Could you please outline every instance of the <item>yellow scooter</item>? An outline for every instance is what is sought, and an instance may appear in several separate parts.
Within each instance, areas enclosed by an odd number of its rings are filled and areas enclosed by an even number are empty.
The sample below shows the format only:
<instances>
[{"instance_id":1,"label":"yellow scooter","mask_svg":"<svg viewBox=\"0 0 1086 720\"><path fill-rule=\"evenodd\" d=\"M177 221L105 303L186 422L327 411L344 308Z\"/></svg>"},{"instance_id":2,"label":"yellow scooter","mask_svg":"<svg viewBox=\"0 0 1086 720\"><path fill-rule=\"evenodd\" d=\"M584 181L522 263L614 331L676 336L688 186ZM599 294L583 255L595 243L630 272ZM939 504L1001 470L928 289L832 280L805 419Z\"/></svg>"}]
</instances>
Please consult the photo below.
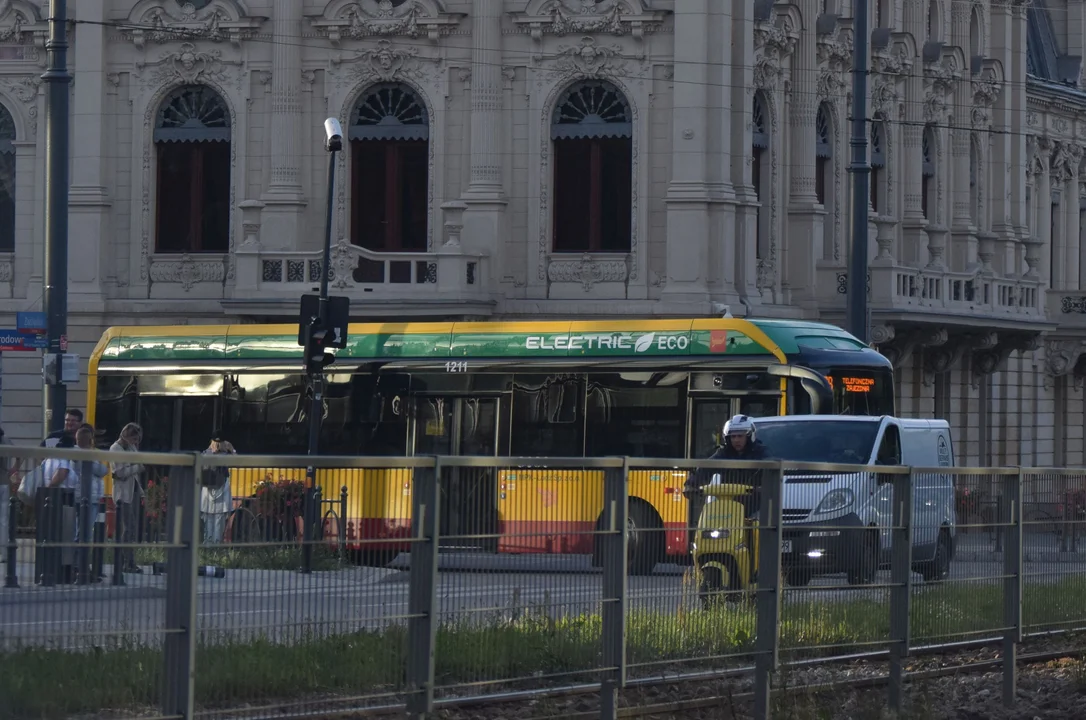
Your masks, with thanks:
<instances>
[{"instance_id":1,"label":"yellow scooter","mask_svg":"<svg viewBox=\"0 0 1086 720\"><path fill-rule=\"evenodd\" d=\"M693 563L701 604L707 609L719 601L738 602L753 588L757 580L758 544L757 518L747 518L745 506L738 498L752 491L751 485L722 482L719 473L702 490L705 495L705 504L700 513L695 541L693 545Z\"/></svg>"}]
</instances>

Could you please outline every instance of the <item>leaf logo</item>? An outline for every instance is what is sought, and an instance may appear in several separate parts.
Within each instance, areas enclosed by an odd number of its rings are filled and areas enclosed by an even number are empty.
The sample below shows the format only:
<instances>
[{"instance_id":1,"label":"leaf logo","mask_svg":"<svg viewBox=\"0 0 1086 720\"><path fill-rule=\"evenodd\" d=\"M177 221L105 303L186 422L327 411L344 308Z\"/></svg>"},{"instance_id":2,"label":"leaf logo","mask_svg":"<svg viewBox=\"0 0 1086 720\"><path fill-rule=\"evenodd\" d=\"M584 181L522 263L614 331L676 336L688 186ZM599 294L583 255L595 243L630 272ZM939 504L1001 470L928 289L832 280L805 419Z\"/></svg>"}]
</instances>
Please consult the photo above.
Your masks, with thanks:
<instances>
[{"instance_id":1,"label":"leaf logo","mask_svg":"<svg viewBox=\"0 0 1086 720\"><path fill-rule=\"evenodd\" d=\"M648 350L652 346L655 339L655 333L653 332L642 336L636 341L634 348L636 353L642 353Z\"/></svg>"}]
</instances>

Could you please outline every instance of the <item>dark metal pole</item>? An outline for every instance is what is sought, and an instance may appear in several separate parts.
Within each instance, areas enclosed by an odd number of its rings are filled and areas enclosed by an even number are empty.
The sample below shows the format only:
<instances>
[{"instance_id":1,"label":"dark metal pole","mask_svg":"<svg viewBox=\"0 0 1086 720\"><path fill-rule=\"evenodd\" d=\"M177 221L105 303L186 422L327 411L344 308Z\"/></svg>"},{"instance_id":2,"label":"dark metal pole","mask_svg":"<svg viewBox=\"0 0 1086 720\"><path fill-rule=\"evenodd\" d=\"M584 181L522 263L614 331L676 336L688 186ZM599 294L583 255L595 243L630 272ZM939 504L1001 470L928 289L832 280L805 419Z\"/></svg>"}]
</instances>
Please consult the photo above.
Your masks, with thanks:
<instances>
[{"instance_id":1,"label":"dark metal pole","mask_svg":"<svg viewBox=\"0 0 1086 720\"><path fill-rule=\"evenodd\" d=\"M867 105L869 60L869 39L868 0L856 0L854 16L854 55L852 113L852 135L850 143L852 150L852 159L849 170L853 177L853 212L852 243L848 273L848 287L846 319L848 330L866 344L869 340L868 299L867 277L868 271L868 205L870 168L868 164Z\"/></svg>"},{"instance_id":2,"label":"dark metal pole","mask_svg":"<svg viewBox=\"0 0 1086 720\"><path fill-rule=\"evenodd\" d=\"M336 151L335 147L329 147L328 185L326 220L326 229L324 241L319 298L318 321L323 328L327 320L329 273L334 210L334 190ZM312 544L314 532L313 528L317 521L315 467L310 465L307 469L307 478L303 510L303 522L302 573L311 573L312 561ZM319 439L323 413L323 371L310 374L312 398L309 422L308 455L315 456L319 454Z\"/></svg>"},{"instance_id":3,"label":"dark metal pole","mask_svg":"<svg viewBox=\"0 0 1086 720\"><path fill-rule=\"evenodd\" d=\"M62 429L67 400L66 387L61 380L62 339L67 335L67 317L69 170L69 97L71 76L67 68L67 0L50 0L49 37L45 45L50 65L42 77L48 86L46 122L45 171L45 307L47 315L48 353L56 356L56 379L45 388L47 401L46 407L49 412L48 429L52 431Z\"/></svg>"}]
</instances>

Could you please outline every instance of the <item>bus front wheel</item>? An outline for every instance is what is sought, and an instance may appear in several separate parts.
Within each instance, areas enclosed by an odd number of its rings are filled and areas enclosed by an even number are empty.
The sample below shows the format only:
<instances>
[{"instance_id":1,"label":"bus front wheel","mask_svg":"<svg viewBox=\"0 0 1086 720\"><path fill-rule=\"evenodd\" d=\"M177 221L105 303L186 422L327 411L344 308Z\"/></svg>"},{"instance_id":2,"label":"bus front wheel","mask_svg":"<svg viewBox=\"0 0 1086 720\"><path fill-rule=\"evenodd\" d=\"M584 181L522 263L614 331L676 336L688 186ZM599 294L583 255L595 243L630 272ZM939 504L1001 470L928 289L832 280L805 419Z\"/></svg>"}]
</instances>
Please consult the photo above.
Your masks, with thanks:
<instances>
[{"instance_id":1,"label":"bus front wheel","mask_svg":"<svg viewBox=\"0 0 1086 720\"><path fill-rule=\"evenodd\" d=\"M657 513L650 505L639 499L630 499L627 523L627 571L630 576L638 576L651 575L656 565L662 558L664 545L663 524ZM594 567L603 567L603 556L601 534L604 528L604 519L602 514L596 524L596 536L593 545L592 563Z\"/></svg>"}]
</instances>

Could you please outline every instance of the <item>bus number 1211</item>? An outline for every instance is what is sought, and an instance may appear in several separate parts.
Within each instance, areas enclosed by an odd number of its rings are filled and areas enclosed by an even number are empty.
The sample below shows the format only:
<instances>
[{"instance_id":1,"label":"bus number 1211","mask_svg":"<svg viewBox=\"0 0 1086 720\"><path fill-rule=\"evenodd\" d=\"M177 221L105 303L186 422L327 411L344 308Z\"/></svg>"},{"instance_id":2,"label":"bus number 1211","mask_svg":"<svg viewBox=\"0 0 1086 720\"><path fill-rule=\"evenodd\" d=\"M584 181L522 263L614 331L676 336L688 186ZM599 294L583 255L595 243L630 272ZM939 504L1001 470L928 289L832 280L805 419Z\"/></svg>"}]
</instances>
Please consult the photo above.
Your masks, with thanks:
<instances>
[{"instance_id":1,"label":"bus number 1211","mask_svg":"<svg viewBox=\"0 0 1086 720\"><path fill-rule=\"evenodd\" d=\"M462 373L467 372L468 364L466 361L450 361L445 363L445 370L449 373Z\"/></svg>"}]
</instances>

